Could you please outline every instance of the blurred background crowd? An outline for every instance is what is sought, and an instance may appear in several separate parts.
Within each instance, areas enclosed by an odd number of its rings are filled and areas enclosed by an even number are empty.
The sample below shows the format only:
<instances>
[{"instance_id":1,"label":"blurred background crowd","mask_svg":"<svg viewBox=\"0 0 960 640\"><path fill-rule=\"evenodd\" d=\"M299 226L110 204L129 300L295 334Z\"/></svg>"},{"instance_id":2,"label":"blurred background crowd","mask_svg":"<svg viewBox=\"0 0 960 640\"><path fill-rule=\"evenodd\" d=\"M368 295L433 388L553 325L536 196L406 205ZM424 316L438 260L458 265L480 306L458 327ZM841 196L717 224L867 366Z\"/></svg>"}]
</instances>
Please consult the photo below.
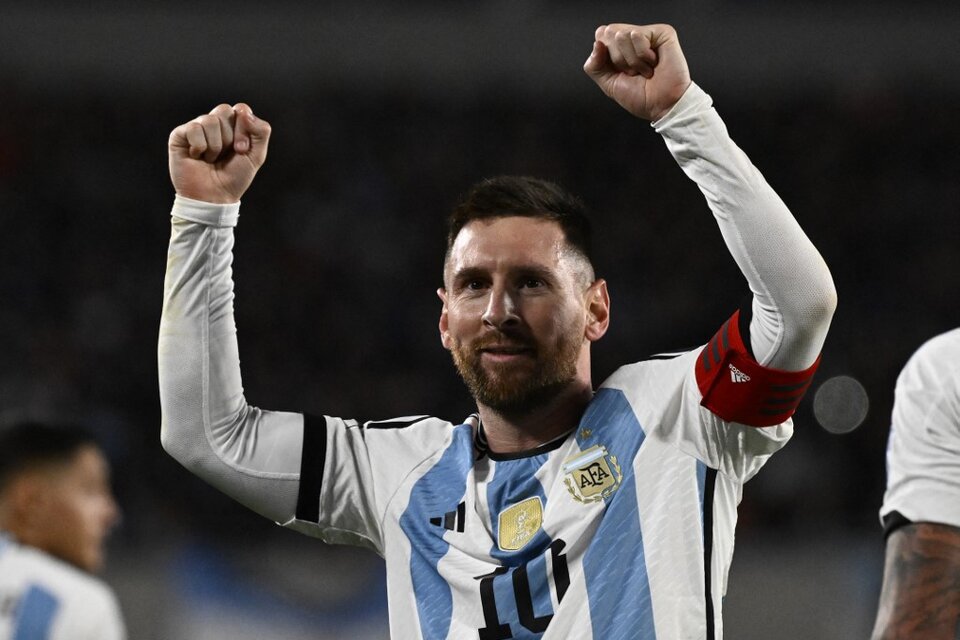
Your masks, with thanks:
<instances>
[{"instance_id":1,"label":"blurred background crowd","mask_svg":"<svg viewBox=\"0 0 960 640\"><path fill-rule=\"evenodd\" d=\"M267 163L244 200L235 248L236 312L247 399L258 406L370 419L430 412L457 422L473 410L437 333L444 216L475 180L504 173L550 178L582 196L594 213L598 272L611 283L612 330L595 348L595 382L626 361L703 344L749 293L697 188L684 177L655 133L604 97L581 71L595 27L608 21L674 23L696 81L711 94L732 135L783 198L828 262L839 292L839 306L814 388L797 413L795 438L745 489L725 616L728 638L855 638L868 634L880 585L882 538L877 516L884 485L884 452L896 374L922 341L960 324L960 223L960 153L959 10L945 1L894 3L722 0L663 3L490 2L334 3L314 6L289 0L261 5L200 0L133 9L119 2L43 2L4 11L0 37L0 418L47 417L91 426L105 441L125 519L113 538L107 580L117 587L133 638L386 638L386 597L381 563L373 554L326 546L278 528L229 501L180 468L160 449L155 350L173 191L166 172L166 137L173 127L222 102L246 101L275 128ZM812 405L818 386L841 374L860 381L869 405L864 420L843 418L830 432L820 424L864 401L858 394L832 399L818 421Z\"/></svg>"}]
</instances>

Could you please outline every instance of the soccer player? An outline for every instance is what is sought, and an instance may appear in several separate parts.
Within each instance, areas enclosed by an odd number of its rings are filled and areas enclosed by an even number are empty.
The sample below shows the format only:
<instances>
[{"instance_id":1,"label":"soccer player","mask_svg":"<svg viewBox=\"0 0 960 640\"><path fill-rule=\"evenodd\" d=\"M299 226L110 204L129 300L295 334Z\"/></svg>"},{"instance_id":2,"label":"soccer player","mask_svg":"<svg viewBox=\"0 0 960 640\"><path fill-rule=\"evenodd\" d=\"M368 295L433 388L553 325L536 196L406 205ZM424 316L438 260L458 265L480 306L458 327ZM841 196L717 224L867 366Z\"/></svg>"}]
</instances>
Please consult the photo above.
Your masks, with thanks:
<instances>
[{"instance_id":1,"label":"soccer player","mask_svg":"<svg viewBox=\"0 0 960 640\"><path fill-rule=\"evenodd\" d=\"M887 487L880 515L887 538L883 585L873 636L874 640L954 640L960 637L960 329L955 329L928 341L911 357L897 380L887 455Z\"/></svg>"},{"instance_id":2,"label":"soccer player","mask_svg":"<svg viewBox=\"0 0 960 640\"><path fill-rule=\"evenodd\" d=\"M57 428L42 424L25 422L0 430L0 640L123 640L125 628L114 594L107 585L92 575L103 563L105 537L116 522L119 512L110 490L108 463L94 439L84 431Z\"/></svg>"},{"instance_id":3,"label":"soccer player","mask_svg":"<svg viewBox=\"0 0 960 640\"><path fill-rule=\"evenodd\" d=\"M254 510L287 527L336 543L365 546L386 558L391 636L398 638L560 639L721 638L721 612L742 486L792 434L791 414L810 383L836 303L828 267L779 198L731 139L706 93L691 81L677 35L671 26L614 24L600 27L584 70L609 97L661 134L674 158L705 195L725 241L753 291L753 303L727 320L705 348L623 366L595 390L590 373L591 344L603 337L611 317L607 285L592 272L588 226L579 202L555 185L531 178L500 177L477 184L450 217L439 321L440 338L476 401L477 412L458 423L424 415L369 422L262 410L243 399L232 299L231 254L240 198L265 160L271 128L244 104L224 105L173 130L169 140L170 172L176 190L159 343L163 445L183 465Z\"/></svg>"}]
</instances>

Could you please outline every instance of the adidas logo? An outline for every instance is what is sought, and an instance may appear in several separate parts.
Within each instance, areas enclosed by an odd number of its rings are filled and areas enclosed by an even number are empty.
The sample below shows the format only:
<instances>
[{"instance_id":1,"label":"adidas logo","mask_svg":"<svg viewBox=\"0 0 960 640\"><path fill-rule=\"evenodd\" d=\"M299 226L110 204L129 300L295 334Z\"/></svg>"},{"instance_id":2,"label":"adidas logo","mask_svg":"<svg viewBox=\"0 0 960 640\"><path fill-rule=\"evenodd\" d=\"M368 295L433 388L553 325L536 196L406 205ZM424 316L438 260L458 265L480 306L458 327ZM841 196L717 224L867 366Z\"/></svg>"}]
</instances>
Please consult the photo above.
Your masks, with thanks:
<instances>
[{"instance_id":1,"label":"adidas logo","mask_svg":"<svg viewBox=\"0 0 960 640\"><path fill-rule=\"evenodd\" d=\"M464 532L465 508L465 502L461 502L458 506L456 510L445 513L443 517L434 517L430 518L431 525L439 526L451 531Z\"/></svg>"},{"instance_id":2,"label":"adidas logo","mask_svg":"<svg viewBox=\"0 0 960 640\"><path fill-rule=\"evenodd\" d=\"M727 366L729 366L731 377L732 383L740 383L749 382L751 377L742 372L731 364Z\"/></svg>"}]
</instances>

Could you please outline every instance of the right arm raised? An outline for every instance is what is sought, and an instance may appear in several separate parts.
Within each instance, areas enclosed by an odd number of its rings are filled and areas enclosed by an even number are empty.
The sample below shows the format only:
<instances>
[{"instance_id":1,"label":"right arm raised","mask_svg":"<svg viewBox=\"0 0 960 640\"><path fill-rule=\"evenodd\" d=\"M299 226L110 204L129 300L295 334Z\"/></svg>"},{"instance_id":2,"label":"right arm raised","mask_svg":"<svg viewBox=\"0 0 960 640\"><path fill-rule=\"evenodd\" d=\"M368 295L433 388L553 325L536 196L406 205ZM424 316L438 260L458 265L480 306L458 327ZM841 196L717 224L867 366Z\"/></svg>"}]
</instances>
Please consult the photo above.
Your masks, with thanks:
<instances>
[{"instance_id":1,"label":"right arm raised","mask_svg":"<svg viewBox=\"0 0 960 640\"><path fill-rule=\"evenodd\" d=\"M190 471L262 515L282 523L292 519L296 506L304 418L299 414L262 411L247 404L243 394L233 309L233 286L231 270L233 235L239 212L239 201L265 160L270 132L270 124L255 118L247 105L220 105L208 114L176 128L169 138L170 175L177 193L173 213L158 348L159 379L162 414L161 440L165 449Z\"/></svg>"}]
</instances>

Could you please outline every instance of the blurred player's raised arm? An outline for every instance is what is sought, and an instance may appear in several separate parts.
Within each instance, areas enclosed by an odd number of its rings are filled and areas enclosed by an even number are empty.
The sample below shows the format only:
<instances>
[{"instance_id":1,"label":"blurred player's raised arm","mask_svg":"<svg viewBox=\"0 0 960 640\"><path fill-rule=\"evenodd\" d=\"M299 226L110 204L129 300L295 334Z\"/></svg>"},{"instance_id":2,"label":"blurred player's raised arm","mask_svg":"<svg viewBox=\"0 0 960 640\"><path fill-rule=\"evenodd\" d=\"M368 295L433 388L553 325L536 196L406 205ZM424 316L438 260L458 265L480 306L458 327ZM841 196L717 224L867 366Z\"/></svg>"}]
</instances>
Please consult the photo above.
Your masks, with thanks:
<instances>
[{"instance_id":1,"label":"blurred player's raised arm","mask_svg":"<svg viewBox=\"0 0 960 640\"><path fill-rule=\"evenodd\" d=\"M730 251L747 280L753 294L748 341L757 362L766 367L791 371L806 370L817 361L837 302L831 275L824 261L777 194L729 136L708 95L692 81L675 30L667 25L642 26L615 24L600 27L584 70L607 95L635 116L652 122L685 173L698 185L707 200Z\"/></svg>"},{"instance_id":2,"label":"blurred player's raised arm","mask_svg":"<svg viewBox=\"0 0 960 640\"><path fill-rule=\"evenodd\" d=\"M289 520L295 510L302 436L302 415L262 411L247 404L243 394L233 310L233 283L231 274L233 227L237 224L240 199L265 161L271 131L269 123L256 117L247 105L220 105L209 113L173 129L168 144L170 174L176 193L172 221L158 349L159 380L162 415L161 440L166 450L186 467L227 494L278 523Z\"/></svg>"}]
</instances>

